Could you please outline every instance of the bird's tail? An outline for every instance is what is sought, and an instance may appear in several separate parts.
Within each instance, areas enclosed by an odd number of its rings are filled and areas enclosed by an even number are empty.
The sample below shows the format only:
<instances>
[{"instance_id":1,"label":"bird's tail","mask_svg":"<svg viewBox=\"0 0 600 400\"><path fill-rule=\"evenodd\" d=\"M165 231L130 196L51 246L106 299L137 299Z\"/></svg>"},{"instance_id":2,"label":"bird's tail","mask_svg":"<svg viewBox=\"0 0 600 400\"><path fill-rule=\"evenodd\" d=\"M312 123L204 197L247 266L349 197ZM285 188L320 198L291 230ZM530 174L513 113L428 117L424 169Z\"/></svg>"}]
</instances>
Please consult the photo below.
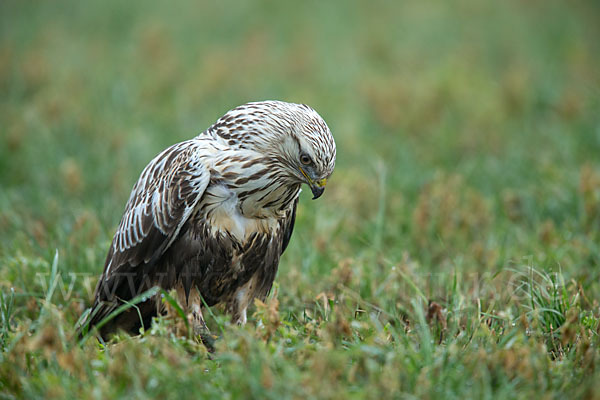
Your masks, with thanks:
<instances>
[{"instance_id":1,"label":"bird's tail","mask_svg":"<svg viewBox=\"0 0 600 400\"><path fill-rule=\"evenodd\" d=\"M103 291L103 286L100 282L96 290L95 299L92 307L82 314L76 327L77 334L80 339L88 335L96 335L100 337L104 340L107 340L120 329L130 334L138 334L141 328L149 328L153 317L157 315L157 294L160 290L155 287L150 289L131 299L126 299L117 296L119 291L108 296Z\"/></svg>"}]
</instances>

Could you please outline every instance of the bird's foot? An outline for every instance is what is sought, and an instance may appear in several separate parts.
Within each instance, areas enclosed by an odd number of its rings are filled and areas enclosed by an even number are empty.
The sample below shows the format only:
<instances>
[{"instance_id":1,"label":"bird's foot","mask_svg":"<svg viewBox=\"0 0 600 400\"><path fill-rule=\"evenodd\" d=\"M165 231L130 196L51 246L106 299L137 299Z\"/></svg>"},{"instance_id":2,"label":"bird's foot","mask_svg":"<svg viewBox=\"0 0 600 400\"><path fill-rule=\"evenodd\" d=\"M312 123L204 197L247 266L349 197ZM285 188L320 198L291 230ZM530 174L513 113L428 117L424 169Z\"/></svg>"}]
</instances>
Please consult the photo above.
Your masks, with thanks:
<instances>
[{"instance_id":1,"label":"bird's foot","mask_svg":"<svg viewBox=\"0 0 600 400\"><path fill-rule=\"evenodd\" d=\"M218 336L213 335L208 331L204 331L206 332L201 333L196 336L201 342L205 347L210 354L215 353L215 344L217 337Z\"/></svg>"}]
</instances>

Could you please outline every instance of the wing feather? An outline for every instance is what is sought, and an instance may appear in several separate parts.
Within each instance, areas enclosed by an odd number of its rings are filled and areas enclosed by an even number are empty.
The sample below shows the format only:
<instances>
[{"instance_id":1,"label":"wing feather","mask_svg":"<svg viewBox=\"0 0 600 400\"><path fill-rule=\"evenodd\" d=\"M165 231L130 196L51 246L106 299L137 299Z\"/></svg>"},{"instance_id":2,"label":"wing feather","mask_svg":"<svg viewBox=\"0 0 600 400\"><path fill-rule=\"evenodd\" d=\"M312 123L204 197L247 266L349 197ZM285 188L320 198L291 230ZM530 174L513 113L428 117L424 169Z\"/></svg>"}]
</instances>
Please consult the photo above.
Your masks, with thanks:
<instances>
[{"instance_id":1,"label":"wing feather","mask_svg":"<svg viewBox=\"0 0 600 400\"><path fill-rule=\"evenodd\" d=\"M210 181L210 173L202 161L202 149L193 139L171 146L157 156L147 166L134 186L123 216L113 240L105 265L103 279L107 278L125 264L134 267L155 261L166 251L176 238L179 232L194 210Z\"/></svg>"},{"instance_id":2,"label":"wing feather","mask_svg":"<svg viewBox=\"0 0 600 400\"><path fill-rule=\"evenodd\" d=\"M290 241L294 226L295 222L297 205L298 203L299 197L297 196L293 203L293 204L290 210L287 214L283 221L282 239L282 244L281 255L285 251Z\"/></svg>"}]
</instances>

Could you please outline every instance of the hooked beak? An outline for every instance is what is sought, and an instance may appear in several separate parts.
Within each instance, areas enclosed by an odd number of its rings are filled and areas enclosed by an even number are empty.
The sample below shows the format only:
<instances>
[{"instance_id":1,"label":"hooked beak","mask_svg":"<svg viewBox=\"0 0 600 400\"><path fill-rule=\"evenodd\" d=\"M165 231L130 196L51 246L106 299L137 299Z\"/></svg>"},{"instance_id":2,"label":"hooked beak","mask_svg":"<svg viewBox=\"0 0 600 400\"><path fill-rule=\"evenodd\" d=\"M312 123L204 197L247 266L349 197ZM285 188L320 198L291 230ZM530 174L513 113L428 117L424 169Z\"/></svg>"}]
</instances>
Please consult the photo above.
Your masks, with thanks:
<instances>
[{"instance_id":1,"label":"hooked beak","mask_svg":"<svg viewBox=\"0 0 600 400\"><path fill-rule=\"evenodd\" d=\"M305 171L301 168L300 169L300 170L306 179L308 183L313 194L313 200L314 200L320 197L323 193L324 192L327 181L327 179L325 178L318 180L312 180Z\"/></svg>"},{"instance_id":2,"label":"hooked beak","mask_svg":"<svg viewBox=\"0 0 600 400\"><path fill-rule=\"evenodd\" d=\"M313 200L319 198L323 193L325 189L326 182L325 178L318 181L315 181L310 184L310 187L313 194Z\"/></svg>"}]
</instances>

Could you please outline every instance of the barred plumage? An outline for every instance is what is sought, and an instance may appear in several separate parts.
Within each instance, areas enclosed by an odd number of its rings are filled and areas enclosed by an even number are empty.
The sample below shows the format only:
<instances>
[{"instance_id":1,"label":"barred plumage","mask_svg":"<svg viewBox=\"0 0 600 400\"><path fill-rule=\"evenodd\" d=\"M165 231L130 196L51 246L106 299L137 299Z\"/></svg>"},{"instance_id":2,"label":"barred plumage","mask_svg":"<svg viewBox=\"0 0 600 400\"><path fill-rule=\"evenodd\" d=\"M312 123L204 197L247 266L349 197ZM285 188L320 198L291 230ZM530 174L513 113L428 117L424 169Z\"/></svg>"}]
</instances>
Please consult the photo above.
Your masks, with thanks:
<instances>
[{"instance_id":1,"label":"barred plumage","mask_svg":"<svg viewBox=\"0 0 600 400\"><path fill-rule=\"evenodd\" d=\"M280 256L287 247L293 230L296 208L301 185L308 183L316 199L322 194L327 179L334 170L336 153L335 142L324 120L309 106L275 101L247 103L228 112L197 137L174 145L163 151L148 164L133 188L122 218L109 250L103 273L96 288L94 303L86 323L90 328L97 324L119 306L151 287L158 286L168 290L176 288L182 302L191 316L198 334L205 329L201 311L201 296L209 306L223 302L235 321L245 324L247 308L254 298L264 299L270 290L277 271ZM141 324L148 325L157 308L154 299L140 304L138 310L133 309L120 314L100 329L100 334L105 338L119 328L136 334Z\"/></svg>"}]
</instances>

